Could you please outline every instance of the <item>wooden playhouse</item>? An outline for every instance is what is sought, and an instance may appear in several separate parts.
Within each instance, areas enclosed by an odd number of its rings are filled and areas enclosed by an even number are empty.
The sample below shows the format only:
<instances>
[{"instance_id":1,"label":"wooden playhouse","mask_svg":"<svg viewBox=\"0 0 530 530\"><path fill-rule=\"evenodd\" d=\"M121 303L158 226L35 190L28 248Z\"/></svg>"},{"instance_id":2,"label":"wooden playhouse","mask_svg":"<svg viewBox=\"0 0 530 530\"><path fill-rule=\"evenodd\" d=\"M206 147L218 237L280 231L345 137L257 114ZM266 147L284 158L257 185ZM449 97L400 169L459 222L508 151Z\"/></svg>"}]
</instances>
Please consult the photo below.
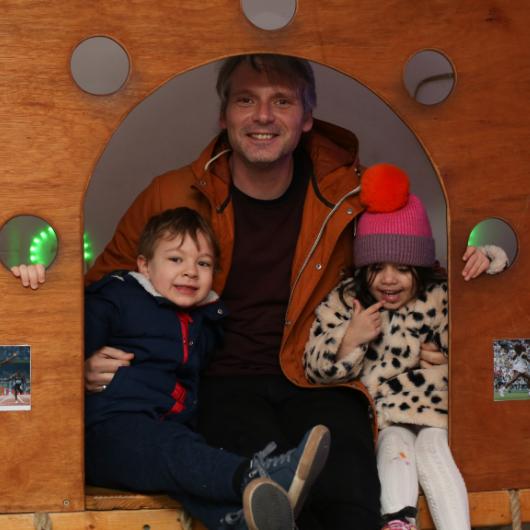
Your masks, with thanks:
<instances>
[{"instance_id":1,"label":"wooden playhouse","mask_svg":"<svg viewBox=\"0 0 530 530\"><path fill-rule=\"evenodd\" d=\"M514 518L530 522L530 401L494 402L491 391L493 375L492 342L499 337L530 338L530 176L530 5L524 0L297 0L290 23L272 31L255 26L245 15L243 0L176 0L108 2L5 0L0 4L0 184L2 192L1 225L19 214L40 216L53 226L61 243L45 286L36 292L22 289L6 269L0 276L1 343L31 345L32 407L28 412L0 412L1 435L0 528L18 530L34 528L75 529L178 529L179 509L170 499L96 490L85 487L83 464L83 349L82 330L83 270L82 266L83 200L94 166L114 131L131 109L173 76L221 58L244 52L270 52L296 55L331 67L363 84L389 105L416 135L436 169L447 203L451 320L451 389L450 440L454 454L468 486L474 527L508 523ZM518 255L509 270L494 278L481 278L463 288L460 257L471 230L481 220L493 217L505 220L513 229L518 239ZM107 96L95 96L80 89L71 77L70 60L79 43L93 36L107 36L123 46L131 66L121 89ZM430 49L441 51L453 65L456 82L450 97L438 105L423 106L409 96L402 82L403 65L417 52ZM424 528L431 527L426 509L420 518Z\"/></svg>"}]
</instances>

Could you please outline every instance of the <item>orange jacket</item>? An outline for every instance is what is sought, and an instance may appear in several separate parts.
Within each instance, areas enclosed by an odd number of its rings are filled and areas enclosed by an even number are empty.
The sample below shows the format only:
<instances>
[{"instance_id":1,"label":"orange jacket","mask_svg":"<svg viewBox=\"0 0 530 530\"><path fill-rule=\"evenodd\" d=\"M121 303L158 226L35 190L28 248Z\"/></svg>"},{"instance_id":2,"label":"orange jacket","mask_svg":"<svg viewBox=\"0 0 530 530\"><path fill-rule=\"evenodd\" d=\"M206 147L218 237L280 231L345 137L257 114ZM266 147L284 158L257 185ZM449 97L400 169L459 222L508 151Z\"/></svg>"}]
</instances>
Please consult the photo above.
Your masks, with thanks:
<instances>
[{"instance_id":1,"label":"orange jacket","mask_svg":"<svg viewBox=\"0 0 530 530\"><path fill-rule=\"evenodd\" d=\"M291 290L280 354L280 362L283 372L294 384L307 387L312 386L304 376L302 357L316 307L337 284L342 273L352 264L353 220L362 210L358 197L358 142L353 133L316 119L312 131L303 135L301 142L313 161L313 173L306 195L302 223L292 266ZM169 208L188 206L199 211L210 221L219 240L222 251L220 270L214 281L214 290L221 294L230 268L234 237L234 218L229 193L230 175L228 161L228 146L222 134L209 145L195 162L190 165L157 177L136 199L120 221L113 238L87 274L86 280L88 284L116 269L135 269L138 238L145 224L151 216ZM356 387L367 393L360 383L351 383Z\"/></svg>"}]
</instances>

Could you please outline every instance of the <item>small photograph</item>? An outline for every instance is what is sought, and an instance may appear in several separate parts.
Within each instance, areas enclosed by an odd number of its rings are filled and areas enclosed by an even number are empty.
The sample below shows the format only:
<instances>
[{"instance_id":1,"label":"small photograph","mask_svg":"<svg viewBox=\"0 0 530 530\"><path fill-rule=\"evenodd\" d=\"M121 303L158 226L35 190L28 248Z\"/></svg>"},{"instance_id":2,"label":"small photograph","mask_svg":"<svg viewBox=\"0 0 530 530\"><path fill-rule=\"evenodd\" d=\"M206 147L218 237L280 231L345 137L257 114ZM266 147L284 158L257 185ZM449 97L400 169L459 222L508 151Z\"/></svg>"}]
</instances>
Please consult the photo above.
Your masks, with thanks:
<instances>
[{"instance_id":1,"label":"small photograph","mask_svg":"<svg viewBox=\"0 0 530 530\"><path fill-rule=\"evenodd\" d=\"M0 345L0 411L23 411L31 409L31 349L29 345Z\"/></svg>"},{"instance_id":2,"label":"small photograph","mask_svg":"<svg viewBox=\"0 0 530 530\"><path fill-rule=\"evenodd\" d=\"M493 342L494 368L494 401L520 400L530 400L530 339L498 339Z\"/></svg>"}]
</instances>

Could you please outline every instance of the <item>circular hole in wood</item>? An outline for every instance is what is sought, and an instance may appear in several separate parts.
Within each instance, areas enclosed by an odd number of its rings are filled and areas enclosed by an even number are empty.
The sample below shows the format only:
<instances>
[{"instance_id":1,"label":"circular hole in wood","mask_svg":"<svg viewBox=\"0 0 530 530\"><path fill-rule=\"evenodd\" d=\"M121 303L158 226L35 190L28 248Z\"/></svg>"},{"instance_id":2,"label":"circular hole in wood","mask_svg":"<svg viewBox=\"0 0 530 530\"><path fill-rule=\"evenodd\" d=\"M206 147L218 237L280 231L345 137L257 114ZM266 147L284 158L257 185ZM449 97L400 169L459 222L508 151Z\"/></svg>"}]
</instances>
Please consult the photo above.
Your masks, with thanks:
<instances>
[{"instance_id":1,"label":"circular hole in wood","mask_svg":"<svg viewBox=\"0 0 530 530\"><path fill-rule=\"evenodd\" d=\"M426 105L432 105L437 104L445 100L453 90L455 82L455 72L452 64L444 54L434 50L424 50L417 53L409 59L405 66L403 75L405 86L410 96L419 103Z\"/></svg>"},{"instance_id":2,"label":"circular hole in wood","mask_svg":"<svg viewBox=\"0 0 530 530\"><path fill-rule=\"evenodd\" d=\"M482 221L475 226L471 232L467 243L472 246L495 245L501 247L506 253L508 257L508 267L512 264L517 256L518 248L517 236L511 226L506 222L498 218L489 218Z\"/></svg>"},{"instance_id":3,"label":"circular hole in wood","mask_svg":"<svg viewBox=\"0 0 530 530\"><path fill-rule=\"evenodd\" d=\"M250 22L257 27L264 30L278 30L288 25L295 15L297 4L297 0L241 0L241 6L245 15Z\"/></svg>"},{"instance_id":4,"label":"circular hole in wood","mask_svg":"<svg viewBox=\"0 0 530 530\"><path fill-rule=\"evenodd\" d=\"M12 218L5 223L0 232L0 261L8 268L21 264L42 264L47 268L52 264L56 257L58 249L58 239L55 231L50 224L40 217L28 215L21 215Z\"/></svg>"},{"instance_id":5,"label":"circular hole in wood","mask_svg":"<svg viewBox=\"0 0 530 530\"><path fill-rule=\"evenodd\" d=\"M75 49L72 55L70 65L73 78L76 83L82 90L95 95L107 95L117 92L125 83L129 75L130 63L128 55L121 45L109 37L97 36L82 41Z\"/></svg>"}]
</instances>

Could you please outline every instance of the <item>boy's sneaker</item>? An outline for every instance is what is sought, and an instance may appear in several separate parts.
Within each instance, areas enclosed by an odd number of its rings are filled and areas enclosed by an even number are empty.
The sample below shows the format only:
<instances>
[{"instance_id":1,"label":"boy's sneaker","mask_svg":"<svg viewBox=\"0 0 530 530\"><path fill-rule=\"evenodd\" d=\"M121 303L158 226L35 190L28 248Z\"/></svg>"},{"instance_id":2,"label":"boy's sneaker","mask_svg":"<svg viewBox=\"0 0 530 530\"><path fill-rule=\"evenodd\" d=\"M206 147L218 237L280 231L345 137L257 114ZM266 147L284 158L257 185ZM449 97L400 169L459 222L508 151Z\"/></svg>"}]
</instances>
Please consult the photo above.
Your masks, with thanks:
<instances>
[{"instance_id":1,"label":"boy's sneaker","mask_svg":"<svg viewBox=\"0 0 530 530\"><path fill-rule=\"evenodd\" d=\"M256 477L268 477L279 484L288 494L295 518L298 516L308 493L311 487L326 463L330 446L330 433L328 428L322 425L317 425L307 432L298 447L277 456L268 456L276 449L276 445L273 441L263 450L252 457L248 476L249 480Z\"/></svg>"},{"instance_id":2,"label":"boy's sneaker","mask_svg":"<svg viewBox=\"0 0 530 530\"><path fill-rule=\"evenodd\" d=\"M382 530L416 530L416 526L414 524L401 520L393 520L388 522L383 526Z\"/></svg>"},{"instance_id":3,"label":"boy's sneaker","mask_svg":"<svg viewBox=\"0 0 530 530\"><path fill-rule=\"evenodd\" d=\"M234 513L227 514L221 522L221 528L240 530L295 530L295 520L290 501L286 492L280 485L268 478L259 478L250 481L246 486L243 492L243 509Z\"/></svg>"}]
</instances>

